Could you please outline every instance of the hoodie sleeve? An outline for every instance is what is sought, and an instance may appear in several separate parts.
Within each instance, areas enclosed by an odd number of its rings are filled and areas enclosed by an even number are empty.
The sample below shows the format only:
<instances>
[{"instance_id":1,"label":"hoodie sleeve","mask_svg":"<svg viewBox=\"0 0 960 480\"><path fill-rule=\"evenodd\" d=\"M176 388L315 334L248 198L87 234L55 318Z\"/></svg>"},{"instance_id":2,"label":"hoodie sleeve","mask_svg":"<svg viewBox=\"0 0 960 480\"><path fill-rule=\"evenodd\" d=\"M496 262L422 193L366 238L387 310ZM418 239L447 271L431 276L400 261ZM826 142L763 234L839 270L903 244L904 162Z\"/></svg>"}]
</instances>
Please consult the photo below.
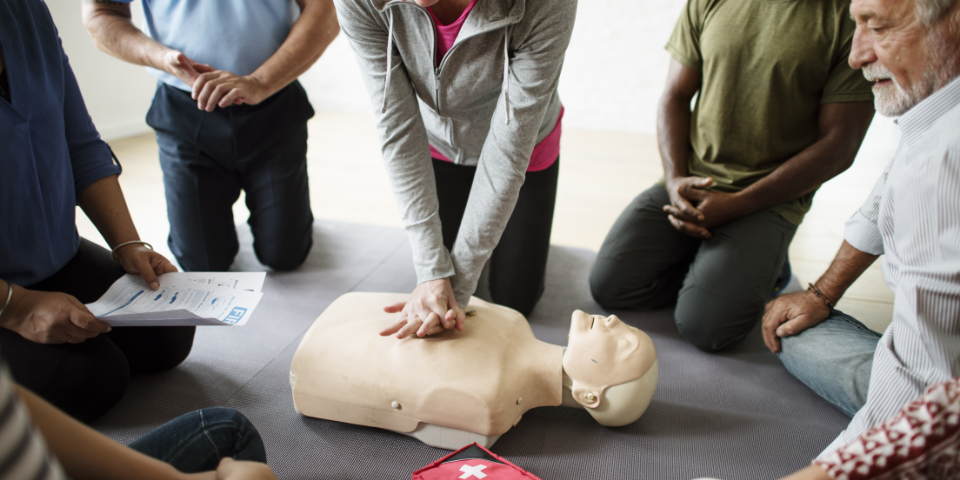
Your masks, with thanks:
<instances>
[{"instance_id":1,"label":"hoodie sleeve","mask_svg":"<svg viewBox=\"0 0 960 480\"><path fill-rule=\"evenodd\" d=\"M557 87L565 54L573 29L577 5L577 0L538 1L526 1L526 11L521 22L506 29L505 38L510 56L504 84L479 161L470 196L452 253L453 264L456 270L452 284L458 304L464 306L474 292L483 266L498 243L515 206L535 144L539 127L548 108L557 95Z\"/></svg>"},{"instance_id":2,"label":"hoodie sleeve","mask_svg":"<svg viewBox=\"0 0 960 480\"><path fill-rule=\"evenodd\" d=\"M334 0L341 28L354 51L362 77L376 112L383 159L411 246L418 283L454 276L455 271L449 253L443 244L436 187L426 130L421 116L415 91L402 59L395 47L388 44L391 11L383 14L374 10L367 1L347 0ZM388 73L388 54L390 69Z\"/></svg>"}]
</instances>

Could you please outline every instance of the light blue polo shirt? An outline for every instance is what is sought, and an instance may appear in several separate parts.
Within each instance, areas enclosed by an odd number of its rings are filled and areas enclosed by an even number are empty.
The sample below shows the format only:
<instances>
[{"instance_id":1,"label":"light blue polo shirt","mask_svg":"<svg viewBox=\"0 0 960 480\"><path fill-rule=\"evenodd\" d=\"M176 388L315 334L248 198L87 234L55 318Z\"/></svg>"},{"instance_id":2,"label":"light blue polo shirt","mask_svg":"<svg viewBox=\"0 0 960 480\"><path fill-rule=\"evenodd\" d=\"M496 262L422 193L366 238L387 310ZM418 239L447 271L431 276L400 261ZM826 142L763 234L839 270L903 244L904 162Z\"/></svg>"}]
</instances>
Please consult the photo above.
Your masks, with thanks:
<instances>
[{"instance_id":1,"label":"light blue polo shirt","mask_svg":"<svg viewBox=\"0 0 960 480\"><path fill-rule=\"evenodd\" d=\"M300 11L294 0L142 0L145 17L146 33L160 43L180 51L198 63L208 64L217 69L226 70L239 75L247 75L253 72L277 51L286 38ZM164 83L188 91L192 89L174 75L148 67L148 71ZM130 4L133 0L118 0Z\"/></svg>"}]
</instances>

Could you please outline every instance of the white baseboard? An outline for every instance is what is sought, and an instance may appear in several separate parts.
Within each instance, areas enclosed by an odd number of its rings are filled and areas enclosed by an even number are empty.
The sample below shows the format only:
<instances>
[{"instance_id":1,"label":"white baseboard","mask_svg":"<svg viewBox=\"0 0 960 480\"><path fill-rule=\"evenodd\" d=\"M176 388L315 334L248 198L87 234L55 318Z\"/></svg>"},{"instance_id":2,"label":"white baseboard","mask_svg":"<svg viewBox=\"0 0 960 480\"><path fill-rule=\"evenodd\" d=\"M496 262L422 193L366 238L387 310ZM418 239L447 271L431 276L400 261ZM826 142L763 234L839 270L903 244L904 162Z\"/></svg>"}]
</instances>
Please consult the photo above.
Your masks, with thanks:
<instances>
[{"instance_id":1,"label":"white baseboard","mask_svg":"<svg viewBox=\"0 0 960 480\"><path fill-rule=\"evenodd\" d=\"M148 126L142 117L137 119L131 119L123 121L96 125L102 139L107 142L128 137L139 135L152 132L152 129Z\"/></svg>"}]
</instances>

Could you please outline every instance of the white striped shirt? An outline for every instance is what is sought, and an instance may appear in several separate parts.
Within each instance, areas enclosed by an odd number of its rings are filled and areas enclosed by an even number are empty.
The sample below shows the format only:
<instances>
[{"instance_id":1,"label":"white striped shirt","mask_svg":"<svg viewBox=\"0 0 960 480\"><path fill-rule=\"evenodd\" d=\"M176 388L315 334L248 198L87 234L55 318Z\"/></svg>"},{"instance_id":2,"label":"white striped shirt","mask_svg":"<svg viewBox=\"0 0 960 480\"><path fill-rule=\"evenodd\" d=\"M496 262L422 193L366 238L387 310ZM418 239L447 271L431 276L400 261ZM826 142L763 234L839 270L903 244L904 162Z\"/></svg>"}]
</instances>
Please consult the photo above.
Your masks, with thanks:
<instances>
[{"instance_id":1,"label":"white striped shirt","mask_svg":"<svg viewBox=\"0 0 960 480\"><path fill-rule=\"evenodd\" d=\"M821 457L850 442L869 428L896 414L906 403L921 395L928 386L949 380L960 373L960 78L957 78L912 108L897 121L903 133L898 151L861 208L846 223L845 240L860 251L883 256L882 267L885 280L895 295L893 320L880 339L875 353L866 404L854 417L845 431L822 453Z\"/></svg>"},{"instance_id":2,"label":"white striped shirt","mask_svg":"<svg viewBox=\"0 0 960 480\"><path fill-rule=\"evenodd\" d=\"M49 453L43 438L35 428L27 410L16 391L14 383L4 362L0 361L0 480L62 480L67 478L59 464Z\"/></svg>"}]
</instances>

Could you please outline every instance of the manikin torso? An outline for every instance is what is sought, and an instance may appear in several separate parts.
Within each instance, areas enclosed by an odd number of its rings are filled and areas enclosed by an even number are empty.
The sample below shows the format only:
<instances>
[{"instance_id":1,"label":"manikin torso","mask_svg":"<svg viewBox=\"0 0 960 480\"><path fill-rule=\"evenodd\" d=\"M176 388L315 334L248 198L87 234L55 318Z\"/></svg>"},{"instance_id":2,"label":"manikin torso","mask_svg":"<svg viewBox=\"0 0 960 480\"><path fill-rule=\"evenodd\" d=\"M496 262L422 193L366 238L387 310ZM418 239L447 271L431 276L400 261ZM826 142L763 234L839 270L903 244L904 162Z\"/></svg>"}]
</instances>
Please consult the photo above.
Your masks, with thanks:
<instances>
[{"instance_id":1,"label":"manikin torso","mask_svg":"<svg viewBox=\"0 0 960 480\"><path fill-rule=\"evenodd\" d=\"M655 348L648 335L611 317L590 316L582 312L574 312L568 349L536 340L524 316L513 310L472 298L469 305L477 314L467 319L462 332L451 330L423 338L382 337L377 333L395 320L396 314L383 313L382 306L406 300L410 294L350 293L334 301L307 332L295 355L290 374L295 406L302 415L387 429L416 437L433 446L455 449L474 441L488 446L518 422L525 411L535 407L564 405L587 408L601 424L614 426L634 422L646 408L656 386L657 369Z\"/></svg>"}]
</instances>

